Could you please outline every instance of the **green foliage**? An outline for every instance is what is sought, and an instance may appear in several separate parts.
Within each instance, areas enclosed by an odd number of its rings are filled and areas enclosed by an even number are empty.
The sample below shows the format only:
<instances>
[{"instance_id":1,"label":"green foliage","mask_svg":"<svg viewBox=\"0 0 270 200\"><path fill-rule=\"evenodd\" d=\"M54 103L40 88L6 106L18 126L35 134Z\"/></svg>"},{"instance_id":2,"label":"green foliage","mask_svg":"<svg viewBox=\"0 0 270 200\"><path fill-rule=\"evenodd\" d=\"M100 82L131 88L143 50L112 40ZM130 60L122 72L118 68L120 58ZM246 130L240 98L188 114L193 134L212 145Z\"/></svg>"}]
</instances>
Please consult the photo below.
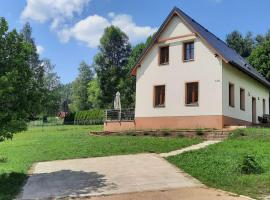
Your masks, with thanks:
<instances>
[{"instance_id":1,"label":"green foliage","mask_svg":"<svg viewBox=\"0 0 270 200\"><path fill-rule=\"evenodd\" d=\"M60 80L59 76L53 71L55 66L47 59L43 59L41 64L43 68L44 72L44 74L42 80L43 85L40 89L42 92L42 99L40 105L41 103L42 109L42 114L45 116L55 116L59 110L59 109L61 102L61 95L60 91L61 87Z\"/></svg>"},{"instance_id":2,"label":"green foliage","mask_svg":"<svg viewBox=\"0 0 270 200\"><path fill-rule=\"evenodd\" d=\"M132 69L136 63L139 57L147 46L148 46L152 39L152 38L150 35L145 43L143 43L137 44L134 48L133 46L131 54L129 57L127 65L123 68L124 72L124 76L120 79L119 85L118 87L121 94L121 103L124 108L131 108L135 107L135 97L136 81L136 77L130 75Z\"/></svg>"},{"instance_id":3,"label":"green foliage","mask_svg":"<svg viewBox=\"0 0 270 200\"><path fill-rule=\"evenodd\" d=\"M240 165L239 166L239 167L241 174L247 174L245 175L255 174L259 174L263 173L263 169L257 161L256 162L255 156L251 155L245 155L243 158L243 159Z\"/></svg>"},{"instance_id":4,"label":"green foliage","mask_svg":"<svg viewBox=\"0 0 270 200\"><path fill-rule=\"evenodd\" d=\"M101 124L103 124L104 116L104 110L98 109L94 109L90 110L80 111L76 112L74 120L74 124L83 125Z\"/></svg>"},{"instance_id":5,"label":"green foliage","mask_svg":"<svg viewBox=\"0 0 270 200\"><path fill-rule=\"evenodd\" d=\"M128 40L128 36L117 27L113 26L109 26L111 27L106 28L102 37L100 40L99 53L95 56L94 61L94 65L97 76L98 81L100 88L100 94L99 98L100 102L100 108L111 108L113 104L114 95L115 95L119 88L118 88L120 80L125 74L123 68L127 63L129 56L131 52L131 46Z\"/></svg>"},{"instance_id":6,"label":"green foliage","mask_svg":"<svg viewBox=\"0 0 270 200\"><path fill-rule=\"evenodd\" d=\"M199 136L203 136L205 131L205 130L201 128L198 128L195 130L197 135Z\"/></svg>"},{"instance_id":7,"label":"green foliage","mask_svg":"<svg viewBox=\"0 0 270 200\"><path fill-rule=\"evenodd\" d=\"M250 64L256 68L263 76L269 79L270 79L270 40L266 40L261 44L256 47L252 52L248 60L249 60Z\"/></svg>"},{"instance_id":8,"label":"green foliage","mask_svg":"<svg viewBox=\"0 0 270 200\"><path fill-rule=\"evenodd\" d=\"M226 36L226 42L228 45L228 46L232 48L243 57L246 58L249 56L254 48L255 43L251 32L248 32L244 37L240 32L236 31L234 31L232 32Z\"/></svg>"},{"instance_id":9,"label":"green foliage","mask_svg":"<svg viewBox=\"0 0 270 200\"><path fill-rule=\"evenodd\" d=\"M97 78L95 78L89 82L88 85L87 91L88 93L88 101L94 109L95 108L99 108L100 106L100 99L99 101L100 93L100 88Z\"/></svg>"},{"instance_id":10,"label":"green foliage","mask_svg":"<svg viewBox=\"0 0 270 200\"><path fill-rule=\"evenodd\" d=\"M72 104L73 111L79 111L89 109L92 107L89 103L88 100L88 83L93 79L94 73L92 67L88 65L84 62L84 61L80 63L79 70L79 75L73 83L72 86Z\"/></svg>"},{"instance_id":11,"label":"green foliage","mask_svg":"<svg viewBox=\"0 0 270 200\"><path fill-rule=\"evenodd\" d=\"M30 42L26 41L24 35L19 33L15 30L8 32L8 24L4 18L0 18L0 87L0 134L1 140L5 139L12 139L12 134L26 129L26 120L31 116L33 109L39 102L37 91L38 86L36 85L37 81L35 79L37 74L33 65L33 56L36 50L34 45Z\"/></svg>"}]
</instances>

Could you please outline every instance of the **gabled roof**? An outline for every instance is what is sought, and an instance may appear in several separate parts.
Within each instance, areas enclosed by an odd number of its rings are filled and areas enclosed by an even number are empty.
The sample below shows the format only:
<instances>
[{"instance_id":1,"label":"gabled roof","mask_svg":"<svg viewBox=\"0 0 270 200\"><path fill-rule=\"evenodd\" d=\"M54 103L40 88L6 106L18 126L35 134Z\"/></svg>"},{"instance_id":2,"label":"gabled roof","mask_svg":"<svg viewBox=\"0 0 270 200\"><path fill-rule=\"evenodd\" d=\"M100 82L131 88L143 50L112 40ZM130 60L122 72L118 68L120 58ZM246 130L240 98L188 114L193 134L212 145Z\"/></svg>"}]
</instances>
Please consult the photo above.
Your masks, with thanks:
<instances>
[{"instance_id":1,"label":"gabled roof","mask_svg":"<svg viewBox=\"0 0 270 200\"><path fill-rule=\"evenodd\" d=\"M255 79L260 82L265 86L270 87L270 82L265 78L258 72L242 57L234 50L227 46L227 44L212 33L198 23L193 19L183 12L183 11L176 7L175 6L154 36L153 35L153 40L143 52L137 61L131 73L132 75L136 75L136 71L137 67L139 67L142 60L146 54L156 42L161 33L167 24L168 24L172 17L176 15L180 17L184 24L186 25L194 32L205 42L206 42L211 49L224 60L224 62L232 65L238 69L244 72Z\"/></svg>"}]
</instances>

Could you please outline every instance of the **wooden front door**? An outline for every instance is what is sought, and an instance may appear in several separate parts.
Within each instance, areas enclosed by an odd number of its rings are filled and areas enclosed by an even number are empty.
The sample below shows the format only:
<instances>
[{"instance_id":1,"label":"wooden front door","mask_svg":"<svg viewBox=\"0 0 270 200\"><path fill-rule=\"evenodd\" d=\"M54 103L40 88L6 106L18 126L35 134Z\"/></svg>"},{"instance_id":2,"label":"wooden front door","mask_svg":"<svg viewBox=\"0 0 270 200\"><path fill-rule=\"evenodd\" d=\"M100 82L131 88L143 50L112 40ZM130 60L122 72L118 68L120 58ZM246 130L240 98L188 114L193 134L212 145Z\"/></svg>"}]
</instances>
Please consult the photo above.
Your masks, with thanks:
<instances>
[{"instance_id":1,"label":"wooden front door","mask_svg":"<svg viewBox=\"0 0 270 200\"><path fill-rule=\"evenodd\" d=\"M256 124L256 116L257 118L256 113L256 98L254 97L252 97L252 123L255 124Z\"/></svg>"}]
</instances>

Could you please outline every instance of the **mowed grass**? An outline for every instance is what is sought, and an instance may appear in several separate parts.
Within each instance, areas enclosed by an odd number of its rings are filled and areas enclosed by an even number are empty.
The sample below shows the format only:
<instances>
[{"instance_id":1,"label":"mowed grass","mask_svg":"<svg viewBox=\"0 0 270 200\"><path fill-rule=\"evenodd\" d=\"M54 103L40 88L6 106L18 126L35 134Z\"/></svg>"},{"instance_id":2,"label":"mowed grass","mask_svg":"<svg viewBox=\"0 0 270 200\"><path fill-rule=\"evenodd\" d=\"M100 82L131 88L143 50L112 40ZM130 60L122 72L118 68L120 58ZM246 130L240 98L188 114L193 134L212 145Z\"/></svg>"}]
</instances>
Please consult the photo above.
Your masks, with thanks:
<instances>
[{"instance_id":1,"label":"mowed grass","mask_svg":"<svg viewBox=\"0 0 270 200\"><path fill-rule=\"evenodd\" d=\"M168 158L169 161L199 180L209 186L233 192L238 194L247 195L255 198L259 198L270 195L270 128L249 128L248 129L238 130L233 133L229 139L221 143L214 145L212 145L207 148L191 152L189 152L176 156ZM241 174L239 166L245 155L251 155L255 156L257 162L263 167L264 173L260 174L246 175Z\"/></svg>"},{"instance_id":2,"label":"mowed grass","mask_svg":"<svg viewBox=\"0 0 270 200\"><path fill-rule=\"evenodd\" d=\"M3 157L7 158L7 162L0 162L0 199L13 199L19 192L24 182L27 178L27 172L35 162L55 160L103 156L138 153L145 152L153 152L160 153L182 148L202 141L198 138L183 138L177 137L173 138L165 137L129 136L90 136L87 134L91 131L97 131L102 130L103 126L81 126L63 125L61 126L32 127L27 131L15 135L13 141L6 141L0 144L0 158Z\"/></svg>"}]
</instances>

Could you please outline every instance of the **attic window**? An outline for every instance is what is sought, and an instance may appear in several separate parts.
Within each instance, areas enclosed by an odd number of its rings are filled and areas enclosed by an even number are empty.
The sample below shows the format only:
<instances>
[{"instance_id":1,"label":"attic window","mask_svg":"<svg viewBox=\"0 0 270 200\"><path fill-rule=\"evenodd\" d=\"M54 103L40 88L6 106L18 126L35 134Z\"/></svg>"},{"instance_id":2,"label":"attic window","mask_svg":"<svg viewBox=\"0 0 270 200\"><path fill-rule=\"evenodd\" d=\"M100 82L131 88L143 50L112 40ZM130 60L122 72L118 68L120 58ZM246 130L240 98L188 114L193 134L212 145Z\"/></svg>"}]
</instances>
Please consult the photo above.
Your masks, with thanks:
<instances>
[{"instance_id":1,"label":"attic window","mask_svg":"<svg viewBox=\"0 0 270 200\"><path fill-rule=\"evenodd\" d=\"M169 64L169 46L162 46L164 47L160 47L159 63L160 65L164 65Z\"/></svg>"},{"instance_id":2,"label":"attic window","mask_svg":"<svg viewBox=\"0 0 270 200\"><path fill-rule=\"evenodd\" d=\"M193 61L194 59L194 41L190 42L188 42L184 43L183 48L183 61L185 62L189 61Z\"/></svg>"}]
</instances>

